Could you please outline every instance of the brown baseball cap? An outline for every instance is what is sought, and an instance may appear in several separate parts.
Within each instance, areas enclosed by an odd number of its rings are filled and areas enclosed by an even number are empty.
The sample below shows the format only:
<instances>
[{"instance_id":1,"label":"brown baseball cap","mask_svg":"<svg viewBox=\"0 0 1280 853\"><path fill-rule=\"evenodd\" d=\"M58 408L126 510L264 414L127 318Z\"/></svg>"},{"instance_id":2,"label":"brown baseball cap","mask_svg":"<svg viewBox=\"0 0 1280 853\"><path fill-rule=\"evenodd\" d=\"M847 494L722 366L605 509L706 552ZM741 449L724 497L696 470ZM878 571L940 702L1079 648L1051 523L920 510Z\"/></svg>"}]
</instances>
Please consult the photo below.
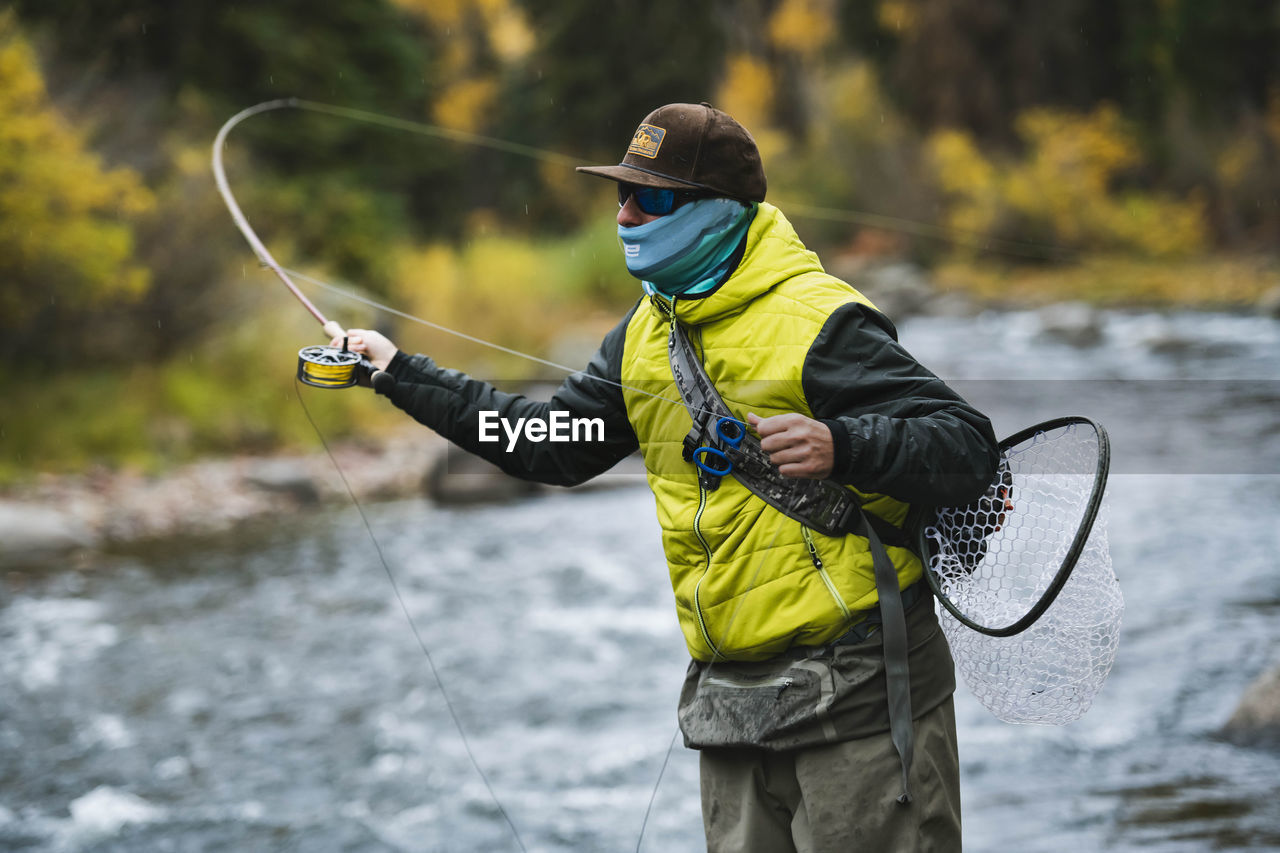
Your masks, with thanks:
<instances>
[{"instance_id":1,"label":"brown baseball cap","mask_svg":"<svg viewBox=\"0 0 1280 853\"><path fill-rule=\"evenodd\" d=\"M660 107L649 114L638 127L621 163L613 166L579 166L577 171L625 183L672 189L703 189L715 194L745 201L763 201L766 193L766 180L756 143L748 131L729 115L704 103L698 105L677 103Z\"/></svg>"}]
</instances>

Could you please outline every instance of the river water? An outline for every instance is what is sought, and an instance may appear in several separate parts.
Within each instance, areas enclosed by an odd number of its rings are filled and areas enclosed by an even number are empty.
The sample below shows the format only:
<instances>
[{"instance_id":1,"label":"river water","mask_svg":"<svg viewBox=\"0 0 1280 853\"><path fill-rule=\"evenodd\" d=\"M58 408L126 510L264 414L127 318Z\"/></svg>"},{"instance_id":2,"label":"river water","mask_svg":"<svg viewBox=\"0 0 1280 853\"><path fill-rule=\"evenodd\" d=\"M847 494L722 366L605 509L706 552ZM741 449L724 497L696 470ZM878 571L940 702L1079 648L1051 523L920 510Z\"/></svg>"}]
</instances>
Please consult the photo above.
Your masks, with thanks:
<instances>
[{"instance_id":1,"label":"river water","mask_svg":"<svg viewBox=\"0 0 1280 853\"><path fill-rule=\"evenodd\" d=\"M674 703L686 662L660 552L651 498L639 479L619 476L613 489L561 492L498 506L447 509L409 500L364 508L429 658L422 652L361 519L351 507L208 540L171 543L100 557L90 565L10 575L0 590L0 849L39 851L519 851L506 813L529 851L634 851L652 797L642 850L701 850L696 755L675 744ZM957 691L967 851L1183 851L1280 849L1280 753L1234 746L1216 734L1253 678L1280 658L1280 322L1225 315L1108 314L1101 343L1080 349L1045 336L1034 313L1001 313L970 320L918 319L902 324L902 340L918 357L991 413L1001 434L1059 413L1093 414L1111 430L1115 455L1108 517L1112 555L1128 603L1119 654L1109 681L1084 719L1061 728L1011 726L997 721L961 688Z\"/></svg>"}]
</instances>

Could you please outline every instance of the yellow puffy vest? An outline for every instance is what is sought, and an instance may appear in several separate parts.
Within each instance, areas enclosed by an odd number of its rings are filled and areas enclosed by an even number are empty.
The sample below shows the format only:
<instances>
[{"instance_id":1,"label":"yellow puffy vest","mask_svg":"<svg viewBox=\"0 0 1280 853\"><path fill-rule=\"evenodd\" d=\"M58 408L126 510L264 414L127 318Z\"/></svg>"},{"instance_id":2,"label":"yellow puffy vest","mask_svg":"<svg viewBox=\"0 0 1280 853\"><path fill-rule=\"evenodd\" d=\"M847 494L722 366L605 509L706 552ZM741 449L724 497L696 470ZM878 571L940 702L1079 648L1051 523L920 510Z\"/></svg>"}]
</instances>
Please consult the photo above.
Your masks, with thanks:
<instances>
[{"instance_id":1,"label":"yellow puffy vest","mask_svg":"<svg viewBox=\"0 0 1280 853\"><path fill-rule=\"evenodd\" d=\"M703 661L721 658L752 660L774 656L794 644L819 645L841 636L877 602L872 560L864 537L833 538L802 530L801 524L766 505L729 475L714 492L701 492L695 467L682 458L682 443L692 424L672 378L666 350L670 321L657 296L636 310L627 328L622 365L625 404L644 459L649 484L653 491L680 622L691 656ZM816 255L805 248L787 219L773 205L761 204L748 235L745 253L735 273L709 297L675 302L675 316L688 328L708 374L734 415L744 421L750 411L762 417L791 412L813 416L801 383L804 358L830 315L845 303L871 304L850 286L824 272ZM896 525L903 524L909 505L885 496L859 493L867 510ZM922 569L919 559L906 549L889 547L902 588L919 579ZM809 550L812 542L822 568Z\"/></svg>"}]
</instances>

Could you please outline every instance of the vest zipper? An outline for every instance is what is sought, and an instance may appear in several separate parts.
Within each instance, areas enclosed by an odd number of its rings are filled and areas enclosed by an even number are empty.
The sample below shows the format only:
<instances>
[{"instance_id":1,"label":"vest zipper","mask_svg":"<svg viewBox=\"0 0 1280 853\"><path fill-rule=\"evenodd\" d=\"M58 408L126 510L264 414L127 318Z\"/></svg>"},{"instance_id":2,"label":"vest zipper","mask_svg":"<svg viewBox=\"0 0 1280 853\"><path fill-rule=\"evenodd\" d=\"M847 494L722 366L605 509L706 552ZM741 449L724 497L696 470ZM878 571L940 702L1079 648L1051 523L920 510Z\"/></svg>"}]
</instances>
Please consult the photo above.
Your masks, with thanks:
<instances>
[{"instance_id":1,"label":"vest zipper","mask_svg":"<svg viewBox=\"0 0 1280 853\"><path fill-rule=\"evenodd\" d=\"M703 549L706 565L694 588L694 608L701 634L705 643L716 657L722 657L720 650L711 639L701 607L700 596L701 585L710 570L712 561L712 552L700 528L700 521L706 507L708 492L703 486L699 476L699 504L695 516L693 528L695 535ZM668 305L658 303L667 315L673 328L677 322L675 311L676 298L672 297Z\"/></svg>"},{"instance_id":2,"label":"vest zipper","mask_svg":"<svg viewBox=\"0 0 1280 853\"><path fill-rule=\"evenodd\" d=\"M721 652L710 637L704 618L700 601L700 588L711 567L711 550L700 529L700 521L706 505L707 492L699 482L699 504L694 521L694 532L703 549L706 562L706 567L695 586L694 593L695 612L704 641L717 657L721 657Z\"/></svg>"},{"instance_id":3,"label":"vest zipper","mask_svg":"<svg viewBox=\"0 0 1280 853\"><path fill-rule=\"evenodd\" d=\"M852 617L850 610L843 600L826 570L818 552L810 530L802 525L802 535L812 561L820 577L826 586L830 594L839 607L847 623Z\"/></svg>"}]
</instances>

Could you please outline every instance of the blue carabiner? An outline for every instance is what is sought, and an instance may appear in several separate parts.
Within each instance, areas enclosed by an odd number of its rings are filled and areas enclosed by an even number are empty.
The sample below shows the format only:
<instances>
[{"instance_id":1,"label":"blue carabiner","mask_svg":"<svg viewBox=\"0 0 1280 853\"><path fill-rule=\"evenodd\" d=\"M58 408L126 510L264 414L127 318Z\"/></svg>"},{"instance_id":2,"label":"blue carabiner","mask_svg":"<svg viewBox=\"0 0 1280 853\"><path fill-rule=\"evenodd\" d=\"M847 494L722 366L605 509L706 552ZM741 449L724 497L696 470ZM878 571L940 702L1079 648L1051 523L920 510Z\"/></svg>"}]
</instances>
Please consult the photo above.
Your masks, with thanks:
<instances>
[{"instance_id":1,"label":"blue carabiner","mask_svg":"<svg viewBox=\"0 0 1280 853\"><path fill-rule=\"evenodd\" d=\"M741 445L746 433L747 425L741 421L726 415L718 420L715 428L718 438L728 446L735 449Z\"/></svg>"},{"instance_id":2,"label":"blue carabiner","mask_svg":"<svg viewBox=\"0 0 1280 853\"><path fill-rule=\"evenodd\" d=\"M697 467L709 474L718 477L722 477L732 471L733 465L724 452L716 448L704 446L696 449L693 453L693 460ZM723 463L723 468L711 467L698 457L703 454L715 456Z\"/></svg>"}]
</instances>

